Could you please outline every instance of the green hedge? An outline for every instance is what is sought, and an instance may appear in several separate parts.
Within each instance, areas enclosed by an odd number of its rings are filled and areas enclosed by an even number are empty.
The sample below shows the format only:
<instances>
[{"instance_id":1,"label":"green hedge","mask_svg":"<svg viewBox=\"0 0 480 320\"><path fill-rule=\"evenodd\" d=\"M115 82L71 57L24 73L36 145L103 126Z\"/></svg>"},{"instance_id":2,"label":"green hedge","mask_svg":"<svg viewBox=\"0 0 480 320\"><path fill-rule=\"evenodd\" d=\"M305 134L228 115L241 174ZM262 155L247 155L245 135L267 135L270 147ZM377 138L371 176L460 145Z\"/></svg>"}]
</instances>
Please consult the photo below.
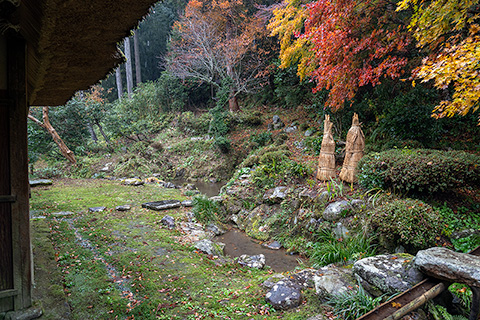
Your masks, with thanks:
<instances>
[{"instance_id":1,"label":"green hedge","mask_svg":"<svg viewBox=\"0 0 480 320\"><path fill-rule=\"evenodd\" d=\"M407 199L402 200L395 200L384 205L377 207L371 216L371 227L383 246L396 245L400 244L408 248L413 248L414 250L424 249L435 245L435 238L441 235L443 229L441 216L429 205L419 200Z\"/></svg>"},{"instance_id":2,"label":"green hedge","mask_svg":"<svg viewBox=\"0 0 480 320\"><path fill-rule=\"evenodd\" d=\"M480 181L480 157L476 155L471 154L461 151L445 151L426 149L394 149L378 153L372 153L362 158L358 165L358 179L360 184L369 189L375 188L390 189L395 191L404 193L421 192L438 192L443 191L464 185L478 185Z\"/></svg>"}]
</instances>

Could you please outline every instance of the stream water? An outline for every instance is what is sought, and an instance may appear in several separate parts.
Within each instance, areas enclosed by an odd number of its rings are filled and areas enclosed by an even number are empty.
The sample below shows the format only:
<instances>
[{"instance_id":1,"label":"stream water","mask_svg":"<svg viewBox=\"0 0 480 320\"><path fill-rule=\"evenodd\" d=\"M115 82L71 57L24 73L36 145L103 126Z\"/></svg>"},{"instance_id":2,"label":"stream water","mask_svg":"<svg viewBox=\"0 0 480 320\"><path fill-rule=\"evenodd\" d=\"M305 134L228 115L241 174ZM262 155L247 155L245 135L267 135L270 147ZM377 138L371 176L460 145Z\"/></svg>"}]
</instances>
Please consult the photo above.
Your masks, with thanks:
<instances>
[{"instance_id":1,"label":"stream water","mask_svg":"<svg viewBox=\"0 0 480 320\"><path fill-rule=\"evenodd\" d=\"M201 193L206 195L208 197L216 196L219 194L221 187L225 184L223 183L212 183L203 181L189 182L186 181L181 179L178 179L173 181L173 183L179 186L181 186L186 183L190 183L194 184Z\"/></svg>"},{"instance_id":2,"label":"stream water","mask_svg":"<svg viewBox=\"0 0 480 320\"><path fill-rule=\"evenodd\" d=\"M266 248L246 235L245 233L237 229L232 229L223 235L215 238L215 241L217 241L225 243L224 253L231 257L238 257L244 254L251 255L264 254L266 259L266 264L272 268L276 272L282 272L292 270L299 265L298 260L302 261L298 255L290 255L284 249L274 250ZM193 183L199 191L209 197L218 195L221 188L224 184L220 183L211 183L202 181L198 181ZM175 180L174 184L181 185L187 182L183 180Z\"/></svg>"},{"instance_id":3,"label":"stream water","mask_svg":"<svg viewBox=\"0 0 480 320\"><path fill-rule=\"evenodd\" d=\"M263 247L260 243L256 242L241 231L236 229L232 229L223 235L217 237L213 240L217 242L222 242L226 245L224 250L225 254L231 257L238 257L244 254L250 255L265 254L266 265L270 266L275 272L283 272L292 270L300 264L298 260L302 261L298 255L290 255L284 249L274 250Z\"/></svg>"}]
</instances>

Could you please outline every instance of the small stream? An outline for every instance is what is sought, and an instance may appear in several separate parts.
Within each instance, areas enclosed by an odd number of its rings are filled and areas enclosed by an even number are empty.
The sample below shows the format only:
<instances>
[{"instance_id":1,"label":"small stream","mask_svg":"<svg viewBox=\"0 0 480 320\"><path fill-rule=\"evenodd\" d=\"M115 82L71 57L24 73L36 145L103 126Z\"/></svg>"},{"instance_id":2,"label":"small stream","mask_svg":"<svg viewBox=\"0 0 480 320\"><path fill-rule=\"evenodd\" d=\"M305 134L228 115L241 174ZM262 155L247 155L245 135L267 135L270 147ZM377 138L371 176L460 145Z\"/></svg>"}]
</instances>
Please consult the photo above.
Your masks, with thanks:
<instances>
[{"instance_id":1,"label":"small stream","mask_svg":"<svg viewBox=\"0 0 480 320\"><path fill-rule=\"evenodd\" d=\"M200 192L208 197L216 196L219 194L220 190L225 184L226 183L214 183L202 181L190 182L186 181L182 179L178 179L173 181L172 182L177 185L181 186L186 183L190 183L195 185Z\"/></svg>"},{"instance_id":2,"label":"small stream","mask_svg":"<svg viewBox=\"0 0 480 320\"><path fill-rule=\"evenodd\" d=\"M302 261L299 256L288 254L285 249L274 250L266 248L248 236L243 232L237 229L233 229L222 235L217 237L213 240L225 243L224 253L231 257L238 257L244 254L250 255L265 254L266 264L272 268L276 272L282 272L294 270L295 267L299 266L298 260ZM218 195L222 186L225 184L221 183L213 183L201 181L193 182L193 183L201 193L209 197ZM174 184L181 185L188 182L182 180L175 180Z\"/></svg>"},{"instance_id":3,"label":"small stream","mask_svg":"<svg viewBox=\"0 0 480 320\"><path fill-rule=\"evenodd\" d=\"M298 260L302 260L298 255L290 255L284 249L274 250L266 248L249 237L243 232L237 229L232 229L226 233L215 238L214 241L218 242L222 242L226 245L224 250L225 254L231 257L238 257L244 254L250 255L265 254L266 265L270 266L275 272L282 272L294 270L295 267L299 266Z\"/></svg>"}]
</instances>

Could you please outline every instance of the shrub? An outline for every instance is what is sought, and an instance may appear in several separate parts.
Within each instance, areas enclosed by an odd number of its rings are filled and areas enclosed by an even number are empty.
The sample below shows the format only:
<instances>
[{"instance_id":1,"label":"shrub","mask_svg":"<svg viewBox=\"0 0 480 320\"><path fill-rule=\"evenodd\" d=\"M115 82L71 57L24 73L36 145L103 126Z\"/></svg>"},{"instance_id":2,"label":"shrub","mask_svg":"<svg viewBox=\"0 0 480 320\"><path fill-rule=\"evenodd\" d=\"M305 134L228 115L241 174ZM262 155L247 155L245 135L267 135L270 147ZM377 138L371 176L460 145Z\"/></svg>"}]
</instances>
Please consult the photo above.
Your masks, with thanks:
<instances>
[{"instance_id":1,"label":"shrub","mask_svg":"<svg viewBox=\"0 0 480 320\"><path fill-rule=\"evenodd\" d=\"M189 133L201 135L202 134L207 134L209 130L210 123L212 119L211 113L204 113L196 117L192 112L183 112L180 117L178 124L178 128L182 131Z\"/></svg>"},{"instance_id":2,"label":"shrub","mask_svg":"<svg viewBox=\"0 0 480 320\"><path fill-rule=\"evenodd\" d=\"M228 153L231 149L231 140L225 137L221 136L215 138L214 145L223 153Z\"/></svg>"},{"instance_id":3,"label":"shrub","mask_svg":"<svg viewBox=\"0 0 480 320\"><path fill-rule=\"evenodd\" d=\"M216 221L218 213L220 207L218 203L209 199L204 195L198 195L193 198L193 206L192 210L197 220L198 221L205 224L209 222Z\"/></svg>"},{"instance_id":4,"label":"shrub","mask_svg":"<svg viewBox=\"0 0 480 320\"><path fill-rule=\"evenodd\" d=\"M262 113L259 111L253 111L249 112L243 112L240 116L240 121L244 123L245 125L254 127L255 126L260 126L262 123Z\"/></svg>"},{"instance_id":5,"label":"shrub","mask_svg":"<svg viewBox=\"0 0 480 320\"><path fill-rule=\"evenodd\" d=\"M366 156L358 163L358 175L359 183L368 189L376 188L376 187L392 189L403 193L416 192L427 192L431 193L444 191L461 185L468 184L477 185L480 181L480 157L478 156L461 151L443 151L427 149L403 149L401 150L395 149L379 153L373 153Z\"/></svg>"},{"instance_id":6,"label":"shrub","mask_svg":"<svg viewBox=\"0 0 480 320\"><path fill-rule=\"evenodd\" d=\"M395 200L378 207L374 211L371 216L371 226L379 238L381 244L387 247L394 245L400 244L413 251L430 247L435 245L435 238L442 233L442 227L441 216L429 205L419 200L407 199L402 200Z\"/></svg>"},{"instance_id":7,"label":"shrub","mask_svg":"<svg viewBox=\"0 0 480 320\"><path fill-rule=\"evenodd\" d=\"M256 147L260 147L265 146L271 143L272 141L272 134L269 132L263 132L253 135L250 136L250 141L256 145Z\"/></svg>"}]
</instances>

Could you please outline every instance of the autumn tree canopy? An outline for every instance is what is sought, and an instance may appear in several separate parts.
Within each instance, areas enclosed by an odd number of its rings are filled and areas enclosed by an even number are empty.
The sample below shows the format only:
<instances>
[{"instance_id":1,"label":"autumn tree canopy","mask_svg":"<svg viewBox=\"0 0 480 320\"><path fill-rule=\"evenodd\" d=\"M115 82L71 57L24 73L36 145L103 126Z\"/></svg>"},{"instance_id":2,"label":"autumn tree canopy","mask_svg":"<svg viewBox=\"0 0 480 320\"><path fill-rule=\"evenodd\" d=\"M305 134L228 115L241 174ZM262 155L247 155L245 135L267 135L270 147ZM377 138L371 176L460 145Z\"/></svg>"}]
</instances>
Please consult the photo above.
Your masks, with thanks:
<instances>
[{"instance_id":1,"label":"autumn tree canopy","mask_svg":"<svg viewBox=\"0 0 480 320\"><path fill-rule=\"evenodd\" d=\"M334 110L342 108L345 102L353 98L359 87L367 85L375 86L380 83L383 76L395 79L400 77L408 61L406 56L407 48L411 41L405 25L399 14L395 12L395 7L390 1L356 0L319 0L308 3L297 0L287 0L282 8L276 10L269 27L274 35L279 35L281 40L281 66L285 67L294 62L298 62L298 72L301 77L308 76L316 82L315 92L324 88L329 90L328 106Z\"/></svg>"},{"instance_id":2,"label":"autumn tree canopy","mask_svg":"<svg viewBox=\"0 0 480 320\"><path fill-rule=\"evenodd\" d=\"M175 24L170 49L169 61L167 66L172 73L181 78L194 78L218 87L228 84L230 95L230 109L235 112L238 107L236 100L237 93L247 92L253 88L257 79L257 75L263 65L261 55L251 53L257 50L257 38L264 34L266 19L260 14L248 14L247 9L242 0L227 0L223 1L211 0L189 0L184 16Z\"/></svg>"},{"instance_id":3,"label":"autumn tree canopy","mask_svg":"<svg viewBox=\"0 0 480 320\"><path fill-rule=\"evenodd\" d=\"M409 27L418 42L418 46L425 49L429 54L423 61L421 66L414 70L414 75L424 81L434 80L435 86L440 89L446 89L453 85L453 94L451 99L442 101L434 110L434 117L452 116L456 114L465 115L470 111L475 111L479 108L480 90L479 64L480 58L480 5L478 1L468 0L431 1L415 0L403 0L399 3L398 10L404 10L411 7L413 11L412 19Z\"/></svg>"}]
</instances>

